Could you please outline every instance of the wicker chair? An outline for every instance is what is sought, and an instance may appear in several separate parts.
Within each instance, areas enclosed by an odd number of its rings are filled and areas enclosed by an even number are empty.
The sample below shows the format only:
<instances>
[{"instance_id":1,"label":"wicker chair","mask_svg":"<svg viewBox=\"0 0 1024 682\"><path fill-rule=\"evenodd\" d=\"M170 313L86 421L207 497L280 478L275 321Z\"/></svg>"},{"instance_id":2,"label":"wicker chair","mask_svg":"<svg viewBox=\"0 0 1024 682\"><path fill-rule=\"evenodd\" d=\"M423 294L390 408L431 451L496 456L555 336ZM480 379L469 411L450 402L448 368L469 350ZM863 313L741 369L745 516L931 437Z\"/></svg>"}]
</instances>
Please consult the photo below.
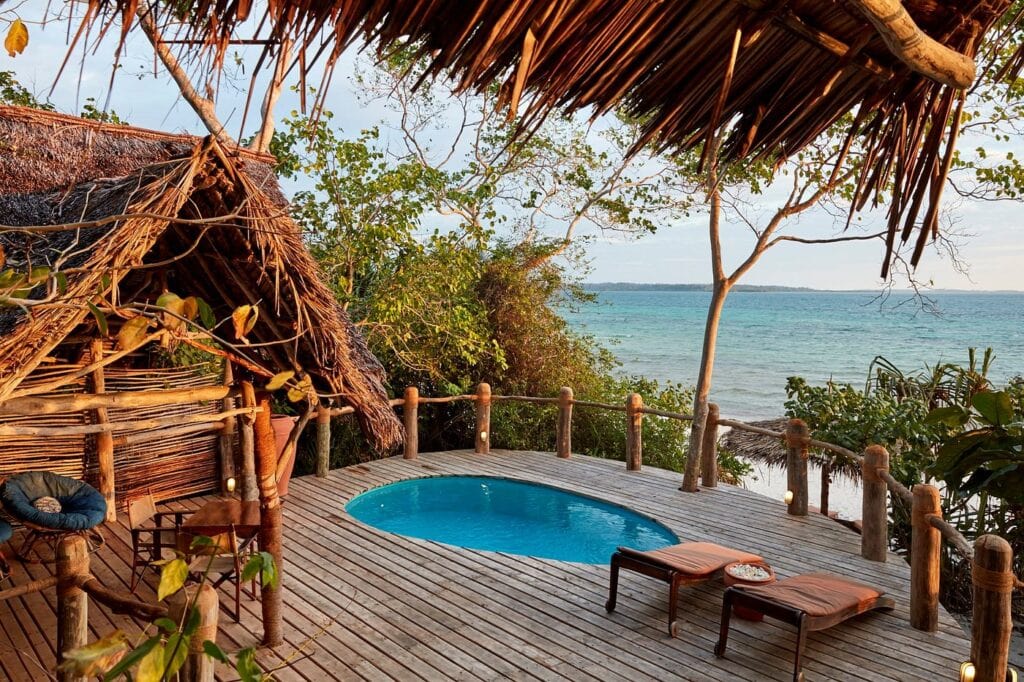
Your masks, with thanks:
<instances>
[{"instance_id":1,"label":"wicker chair","mask_svg":"<svg viewBox=\"0 0 1024 682\"><path fill-rule=\"evenodd\" d=\"M128 515L133 551L131 568L132 574L130 588L133 593L147 567L153 567L156 562L162 559L164 549L177 550L179 531L184 517L189 511L158 512L153 496L148 493L128 502ZM173 525L165 526L162 521L168 517L173 518Z\"/></svg>"},{"instance_id":2,"label":"wicker chair","mask_svg":"<svg viewBox=\"0 0 1024 682\"><path fill-rule=\"evenodd\" d=\"M83 481L62 476L46 471L18 473L7 478L0 490L0 498L6 511L11 517L25 526L29 530L17 552L19 558L37 564L39 559L32 559L31 554L39 541L47 541L55 550L56 542L63 536L69 534L84 534L94 549L103 544L103 537L97 527L104 522L106 513L106 500L97 490ZM35 507L36 501L45 497L54 498L60 504L60 511L46 511Z\"/></svg>"}]
</instances>

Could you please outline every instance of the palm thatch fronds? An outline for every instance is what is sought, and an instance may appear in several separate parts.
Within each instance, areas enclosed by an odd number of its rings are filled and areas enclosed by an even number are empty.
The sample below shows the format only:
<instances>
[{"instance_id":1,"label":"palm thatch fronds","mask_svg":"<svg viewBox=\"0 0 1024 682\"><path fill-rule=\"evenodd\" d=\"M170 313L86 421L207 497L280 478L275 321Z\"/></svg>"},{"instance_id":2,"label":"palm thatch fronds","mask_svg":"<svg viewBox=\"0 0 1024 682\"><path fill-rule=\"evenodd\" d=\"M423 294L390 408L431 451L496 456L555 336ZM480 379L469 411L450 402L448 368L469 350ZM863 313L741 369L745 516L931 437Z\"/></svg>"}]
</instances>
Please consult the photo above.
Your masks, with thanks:
<instances>
[{"instance_id":1,"label":"palm thatch fronds","mask_svg":"<svg viewBox=\"0 0 1024 682\"><path fill-rule=\"evenodd\" d=\"M722 149L726 160L783 158L799 151L850 111L855 113L848 136L859 139L865 156L852 206L856 211L885 194L889 208L889 235L883 277L898 238L905 243L918 230L912 262L916 264L928 239L937 233L938 205L955 146L964 91L914 71L902 50L930 43L968 62L976 58L987 34L1002 23L1007 32L1023 23L1010 0L905 0L892 16L881 16L878 2L794 0L517 0L391 0L277 1L258 8L252 2L211 2L180 2L154 12L164 34L184 43L183 56L207 55L219 66L243 21L253 20L266 47L259 64L273 66L285 41L295 44L295 68L304 75L323 54L327 75L344 48L357 40L377 45L381 54L397 44L413 44L430 65L425 77L449 76L462 89L484 89L498 81L513 114L522 98L526 130L552 110L605 112L620 106L646 124L644 141L682 150L697 147L726 126L731 131ZM126 34L139 0L88 0L87 21L120 22ZM916 24L914 39L892 40L881 23ZM1012 73L1024 65L1022 49L1005 70Z\"/></svg>"},{"instance_id":2,"label":"palm thatch fronds","mask_svg":"<svg viewBox=\"0 0 1024 682\"><path fill-rule=\"evenodd\" d=\"M28 308L0 307L0 400L15 394L21 381L80 328L96 325L87 305L104 300L115 306L154 302L164 290L197 296L209 302L217 319L226 319L237 306L259 304L262 312L248 339L246 353L271 372L286 370L306 371L316 380L319 390L353 406L366 435L380 448L387 449L402 441L402 428L388 403L382 368L323 282L273 179L268 156L229 156L214 140L158 134L120 126L101 125L68 116L0 106L0 138L6 148L0 158L0 225L0 246L8 268L23 269L42 265L63 276L60 294ZM41 285L31 295L38 300L46 295ZM23 232L7 228L19 226L32 226Z\"/></svg>"},{"instance_id":3,"label":"palm thatch fronds","mask_svg":"<svg viewBox=\"0 0 1024 682\"><path fill-rule=\"evenodd\" d=\"M721 446L732 453L754 462L761 463L773 469L785 470L787 465L787 449L783 440L733 428L721 438ZM809 461L820 467L827 464L832 476L836 475L859 482L861 475L861 467L855 461L843 459L833 454L812 449L809 454ZM769 420L750 422L751 426L778 432L784 432L787 426L788 420L783 418Z\"/></svg>"}]
</instances>

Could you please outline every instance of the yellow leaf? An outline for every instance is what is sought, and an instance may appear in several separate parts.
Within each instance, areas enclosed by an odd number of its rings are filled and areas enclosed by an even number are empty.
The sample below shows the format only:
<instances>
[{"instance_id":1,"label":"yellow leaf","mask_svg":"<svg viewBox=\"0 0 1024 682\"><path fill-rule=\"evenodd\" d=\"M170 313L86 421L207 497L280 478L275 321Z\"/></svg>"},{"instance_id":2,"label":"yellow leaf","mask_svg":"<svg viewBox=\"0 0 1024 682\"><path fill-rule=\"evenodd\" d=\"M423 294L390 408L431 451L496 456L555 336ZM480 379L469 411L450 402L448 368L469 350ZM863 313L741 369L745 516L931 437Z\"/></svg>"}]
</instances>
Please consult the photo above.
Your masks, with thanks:
<instances>
[{"instance_id":1,"label":"yellow leaf","mask_svg":"<svg viewBox=\"0 0 1024 682\"><path fill-rule=\"evenodd\" d=\"M287 393L288 400L292 402L298 402L305 399L312 388L311 382L309 376L304 376L297 386L290 388Z\"/></svg>"},{"instance_id":2,"label":"yellow leaf","mask_svg":"<svg viewBox=\"0 0 1024 682\"><path fill-rule=\"evenodd\" d=\"M172 314L162 314L162 322L165 327L170 330L176 330L181 328L185 324L179 317L184 317L185 301L175 294L170 292L165 292L156 300L156 305L164 308Z\"/></svg>"},{"instance_id":3,"label":"yellow leaf","mask_svg":"<svg viewBox=\"0 0 1024 682\"><path fill-rule=\"evenodd\" d=\"M243 305L236 308L232 314L232 319L235 337L241 341L246 342L246 336L253 328L258 318L259 311L257 306Z\"/></svg>"},{"instance_id":4,"label":"yellow leaf","mask_svg":"<svg viewBox=\"0 0 1024 682\"><path fill-rule=\"evenodd\" d=\"M118 663L128 650L127 637L123 631L117 630L86 646L64 652L64 660L58 668L59 671L71 673L75 677L89 677L101 675Z\"/></svg>"},{"instance_id":5,"label":"yellow leaf","mask_svg":"<svg viewBox=\"0 0 1024 682\"><path fill-rule=\"evenodd\" d=\"M122 326L117 335L117 344L120 350L129 350L138 346L145 337L150 323L149 319L145 317L139 316L127 320Z\"/></svg>"},{"instance_id":6,"label":"yellow leaf","mask_svg":"<svg viewBox=\"0 0 1024 682\"><path fill-rule=\"evenodd\" d=\"M285 383L295 375L294 371L289 370L274 375L270 380L266 386L265 389L269 391L274 391L279 389L285 385Z\"/></svg>"},{"instance_id":7,"label":"yellow leaf","mask_svg":"<svg viewBox=\"0 0 1024 682\"><path fill-rule=\"evenodd\" d=\"M134 678L138 682L160 682L163 676L164 664L164 646L158 643L140 662Z\"/></svg>"},{"instance_id":8,"label":"yellow leaf","mask_svg":"<svg viewBox=\"0 0 1024 682\"><path fill-rule=\"evenodd\" d=\"M190 296L184 299L182 307L181 315L191 321L195 319L199 310L199 306L198 299L194 296Z\"/></svg>"},{"instance_id":9,"label":"yellow leaf","mask_svg":"<svg viewBox=\"0 0 1024 682\"><path fill-rule=\"evenodd\" d=\"M188 576L188 566L183 559L178 558L170 561L161 567L160 578L158 589L158 602L180 590L183 586Z\"/></svg>"},{"instance_id":10,"label":"yellow leaf","mask_svg":"<svg viewBox=\"0 0 1024 682\"><path fill-rule=\"evenodd\" d=\"M14 57L18 54L22 53L27 46L29 41L29 36L26 25L19 19L15 19L11 24L4 42L4 46L10 57Z\"/></svg>"}]
</instances>

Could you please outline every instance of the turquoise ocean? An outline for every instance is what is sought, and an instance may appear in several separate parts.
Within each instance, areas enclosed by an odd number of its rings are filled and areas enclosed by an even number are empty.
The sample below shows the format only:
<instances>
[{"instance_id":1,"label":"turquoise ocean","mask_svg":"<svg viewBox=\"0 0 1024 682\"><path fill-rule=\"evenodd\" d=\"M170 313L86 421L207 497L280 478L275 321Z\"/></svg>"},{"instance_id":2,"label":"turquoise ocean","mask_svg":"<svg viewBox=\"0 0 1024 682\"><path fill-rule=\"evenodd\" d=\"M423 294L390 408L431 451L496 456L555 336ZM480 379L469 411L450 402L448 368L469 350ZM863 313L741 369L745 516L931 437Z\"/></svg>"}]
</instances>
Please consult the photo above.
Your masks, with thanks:
<instances>
[{"instance_id":1,"label":"turquoise ocean","mask_svg":"<svg viewBox=\"0 0 1024 682\"><path fill-rule=\"evenodd\" d=\"M863 387L871 361L880 354L907 373L940 362L967 363L968 347L993 348L996 358L989 377L998 382L1024 373L1024 293L930 293L939 314L926 313L903 293L894 292L883 305L874 292L736 292L730 293L722 316L711 398L720 405L723 416L748 420L783 416L786 378L797 375L819 385L830 379ZM691 385L695 384L710 293L697 291L598 291L597 302L565 315L575 330L592 335L622 362L621 372Z\"/></svg>"}]
</instances>

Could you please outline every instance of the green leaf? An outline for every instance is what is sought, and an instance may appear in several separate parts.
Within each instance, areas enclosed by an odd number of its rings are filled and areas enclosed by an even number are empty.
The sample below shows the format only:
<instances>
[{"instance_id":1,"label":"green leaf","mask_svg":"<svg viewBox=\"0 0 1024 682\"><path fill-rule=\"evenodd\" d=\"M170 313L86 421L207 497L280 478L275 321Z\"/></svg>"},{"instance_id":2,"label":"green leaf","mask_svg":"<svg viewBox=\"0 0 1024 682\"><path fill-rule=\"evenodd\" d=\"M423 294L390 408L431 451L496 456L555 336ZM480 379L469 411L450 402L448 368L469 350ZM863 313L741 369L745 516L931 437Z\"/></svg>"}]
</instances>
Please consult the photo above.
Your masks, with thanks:
<instances>
[{"instance_id":1,"label":"green leaf","mask_svg":"<svg viewBox=\"0 0 1024 682\"><path fill-rule=\"evenodd\" d=\"M141 660L135 676L136 682L162 682L164 666L164 657L165 653L163 644L157 643Z\"/></svg>"},{"instance_id":2,"label":"green leaf","mask_svg":"<svg viewBox=\"0 0 1024 682\"><path fill-rule=\"evenodd\" d=\"M990 423L999 427L1013 421L1013 407L1010 395L1002 391L997 392L985 392L976 394L972 400L972 406Z\"/></svg>"},{"instance_id":3,"label":"green leaf","mask_svg":"<svg viewBox=\"0 0 1024 682\"><path fill-rule=\"evenodd\" d=\"M122 350L129 350L138 346L146 336L150 321L147 317L137 316L126 321L122 326L117 335L117 345Z\"/></svg>"},{"instance_id":4,"label":"green leaf","mask_svg":"<svg viewBox=\"0 0 1024 682\"><path fill-rule=\"evenodd\" d=\"M199 609L194 606L190 610L183 630L183 634L189 637L195 634L200 624L201 619Z\"/></svg>"},{"instance_id":5,"label":"green leaf","mask_svg":"<svg viewBox=\"0 0 1024 682\"><path fill-rule=\"evenodd\" d=\"M174 633L168 639L165 649L165 659L164 664L165 668L164 679L173 680L178 670L180 669L188 655L190 637L179 633Z\"/></svg>"},{"instance_id":6,"label":"green leaf","mask_svg":"<svg viewBox=\"0 0 1024 682\"><path fill-rule=\"evenodd\" d=\"M211 537L203 535L193 537L190 543L190 550L194 550L206 547L213 547L216 543Z\"/></svg>"},{"instance_id":7,"label":"green leaf","mask_svg":"<svg viewBox=\"0 0 1024 682\"><path fill-rule=\"evenodd\" d=\"M86 302L89 309L96 321L98 329L102 336L106 337L109 333L108 323L105 314L94 304L90 302Z\"/></svg>"},{"instance_id":8,"label":"green leaf","mask_svg":"<svg viewBox=\"0 0 1024 682\"><path fill-rule=\"evenodd\" d=\"M67 276L64 272L58 272L54 275L57 286L58 293L62 294L66 293L68 287L68 283Z\"/></svg>"},{"instance_id":9,"label":"green leaf","mask_svg":"<svg viewBox=\"0 0 1024 682\"><path fill-rule=\"evenodd\" d=\"M970 418L970 412L958 406L948 406L934 409L925 417L925 423L931 425L945 425L953 428L962 426L968 422Z\"/></svg>"},{"instance_id":10,"label":"green leaf","mask_svg":"<svg viewBox=\"0 0 1024 682\"><path fill-rule=\"evenodd\" d=\"M255 662L255 651L251 648L246 648L238 652L236 659L236 671L243 682L261 682L262 678L262 672Z\"/></svg>"},{"instance_id":11,"label":"green leaf","mask_svg":"<svg viewBox=\"0 0 1024 682\"><path fill-rule=\"evenodd\" d=\"M276 564L272 555L266 551L262 551L249 558L244 567L242 573L242 581L252 580L257 574L260 575L261 583L265 586L273 588L277 587L279 578Z\"/></svg>"},{"instance_id":12,"label":"green leaf","mask_svg":"<svg viewBox=\"0 0 1024 682\"><path fill-rule=\"evenodd\" d=\"M153 624L159 628L164 634L170 634L177 631L178 625L172 619L165 617L161 617L152 622Z\"/></svg>"},{"instance_id":13,"label":"green leaf","mask_svg":"<svg viewBox=\"0 0 1024 682\"><path fill-rule=\"evenodd\" d=\"M280 389L289 380L295 375L295 371L289 370L275 374L270 380L264 388L268 391L274 391Z\"/></svg>"},{"instance_id":14,"label":"green leaf","mask_svg":"<svg viewBox=\"0 0 1024 682\"><path fill-rule=\"evenodd\" d=\"M226 664L230 662L228 657L218 645L214 641L206 640L202 644L204 653L218 662Z\"/></svg>"},{"instance_id":15,"label":"green leaf","mask_svg":"<svg viewBox=\"0 0 1024 682\"><path fill-rule=\"evenodd\" d=\"M212 309L208 303L202 298L196 297L199 317L202 324L206 329L212 329L216 324L216 319Z\"/></svg>"},{"instance_id":16,"label":"green leaf","mask_svg":"<svg viewBox=\"0 0 1024 682\"><path fill-rule=\"evenodd\" d=\"M188 566L183 559L178 558L170 561L162 567L158 589L158 601L161 601L180 590L183 586L188 576Z\"/></svg>"}]
</instances>

